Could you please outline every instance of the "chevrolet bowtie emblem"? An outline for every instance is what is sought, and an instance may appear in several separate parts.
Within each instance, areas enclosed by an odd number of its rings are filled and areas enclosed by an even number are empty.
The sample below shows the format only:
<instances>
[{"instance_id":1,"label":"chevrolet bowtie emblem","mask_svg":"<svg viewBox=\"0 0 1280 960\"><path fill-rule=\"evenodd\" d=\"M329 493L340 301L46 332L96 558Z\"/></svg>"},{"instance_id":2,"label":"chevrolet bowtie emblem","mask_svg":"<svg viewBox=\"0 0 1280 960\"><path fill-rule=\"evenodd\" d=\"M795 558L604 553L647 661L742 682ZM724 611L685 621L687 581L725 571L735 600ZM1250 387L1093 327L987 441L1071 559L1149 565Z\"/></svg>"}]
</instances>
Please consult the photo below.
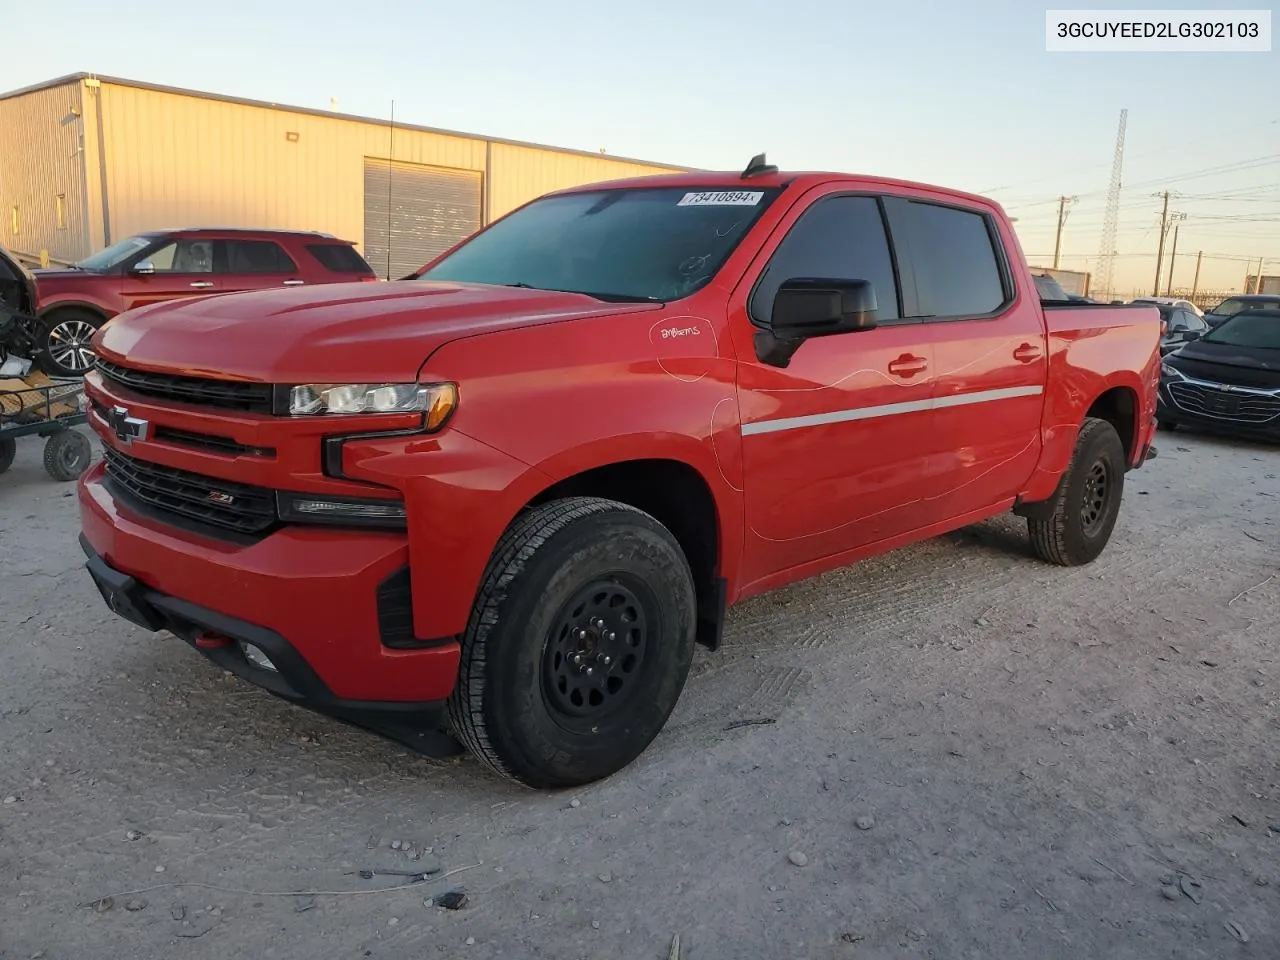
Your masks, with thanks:
<instances>
[{"instance_id":1,"label":"chevrolet bowtie emblem","mask_svg":"<svg viewBox=\"0 0 1280 960\"><path fill-rule=\"evenodd\" d=\"M114 406L105 414L105 418L114 435L122 445L129 445L135 440L147 440L150 430L150 421L130 416L127 408L120 406Z\"/></svg>"}]
</instances>

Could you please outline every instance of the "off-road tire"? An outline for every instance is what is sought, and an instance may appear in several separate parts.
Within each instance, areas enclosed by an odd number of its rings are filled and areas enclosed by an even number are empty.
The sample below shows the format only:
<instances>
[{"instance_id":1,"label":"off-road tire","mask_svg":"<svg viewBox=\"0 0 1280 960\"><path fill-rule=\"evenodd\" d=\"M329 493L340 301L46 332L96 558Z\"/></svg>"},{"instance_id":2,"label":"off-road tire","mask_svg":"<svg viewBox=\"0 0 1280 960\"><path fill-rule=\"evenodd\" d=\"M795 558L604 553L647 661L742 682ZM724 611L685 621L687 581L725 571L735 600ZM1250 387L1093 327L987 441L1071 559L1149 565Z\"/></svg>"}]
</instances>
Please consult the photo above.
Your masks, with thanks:
<instances>
[{"instance_id":1,"label":"off-road tire","mask_svg":"<svg viewBox=\"0 0 1280 960\"><path fill-rule=\"evenodd\" d=\"M45 444L43 455L44 470L52 479L63 482L74 481L84 473L92 461L92 446L88 438L78 431L70 428L49 436Z\"/></svg>"},{"instance_id":2,"label":"off-road tire","mask_svg":"<svg viewBox=\"0 0 1280 960\"><path fill-rule=\"evenodd\" d=\"M1121 505L1126 467L1124 448L1118 433L1112 423L1087 417L1078 435L1073 457L1055 493L1050 515L1043 519L1028 518L1028 524L1032 548L1040 559L1061 566L1076 566L1090 563L1102 553L1113 531ZM1105 488L1099 496L1090 482L1098 477L1099 472L1103 473Z\"/></svg>"},{"instance_id":3,"label":"off-road tire","mask_svg":"<svg viewBox=\"0 0 1280 960\"><path fill-rule=\"evenodd\" d=\"M69 307L54 310L40 320L36 327L35 344L35 359L41 370L52 378L74 378L81 377L96 365L96 357L92 357L83 369L66 365L55 358L51 335L60 325L69 325L80 333L95 331L105 324L107 318L89 310Z\"/></svg>"},{"instance_id":4,"label":"off-road tire","mask_svg":"<svg viewBox=\"0 0 1280 960\"><path fill-rule=\"evenodd\" d=\"M537 789L573 787L602 779L626 767L647 748L665 724L685 685L695 644L696 602L692 575L684 553L670 531L650 515L624 504L599 498L572 497L532 507L516 518L498 543L485 574L463 638L459 679L447 707L453 732L475 758L500 775ZM570 655L560 656L573 617L592 603L606 603L600 612L615 619L624 636L601 627L598 651L639 642L603 666L604 652L589 653L600 692L588 691L593 705L597 696L611 713L571 717L569 698L581 695L575 686L566 695L562 682L586 684L586 664L579 664L569 682L563 678ZM634 599L610 607L627 590ZM629 658L635 674L620 673ZM618 592L601 601L601 590Z\"/></svg>"},{"instance_id":5,"label":"off-road tire","mask_svg":"<svg viewBox=\"0 0 1280 960\"><path fill-rule=\"evenodd\" d=\"M16 440L12 438L0 439L0 474L6 472L13 464L16 454Z\"/></svg>"}]
</instances>

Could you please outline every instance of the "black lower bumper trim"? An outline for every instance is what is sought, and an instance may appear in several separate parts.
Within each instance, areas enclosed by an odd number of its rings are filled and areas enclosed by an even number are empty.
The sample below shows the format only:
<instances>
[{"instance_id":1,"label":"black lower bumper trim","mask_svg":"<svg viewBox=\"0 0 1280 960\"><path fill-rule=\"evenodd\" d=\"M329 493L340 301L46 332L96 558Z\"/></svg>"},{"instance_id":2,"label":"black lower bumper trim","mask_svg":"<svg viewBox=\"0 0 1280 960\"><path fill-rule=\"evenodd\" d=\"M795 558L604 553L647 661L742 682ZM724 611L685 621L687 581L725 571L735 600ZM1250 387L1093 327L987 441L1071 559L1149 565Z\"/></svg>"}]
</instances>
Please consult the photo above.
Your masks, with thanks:
<instances>
[{"instance_id":1,"label":"black lower bumper trim","mask_svg":"<svg viewBox=\"0 0 1280 960\"><path fill-rule=\"evenodd\" d=\"M383 735L429 757L455 756L463 749L445 729L445 705L443 701L412 702L358 701L337 698L294 646L279 633L151 589L136 579L111 567L81 535L80 544L87 557L86 568L109 608L123 618L152 631L166 629L182 639L221 668L273 694L323 714ZM241 644L249 644L261 651L277 669L273 671L248 660ZM217 644L218 637L228 642Z\"/></svg>"}]
</instances>

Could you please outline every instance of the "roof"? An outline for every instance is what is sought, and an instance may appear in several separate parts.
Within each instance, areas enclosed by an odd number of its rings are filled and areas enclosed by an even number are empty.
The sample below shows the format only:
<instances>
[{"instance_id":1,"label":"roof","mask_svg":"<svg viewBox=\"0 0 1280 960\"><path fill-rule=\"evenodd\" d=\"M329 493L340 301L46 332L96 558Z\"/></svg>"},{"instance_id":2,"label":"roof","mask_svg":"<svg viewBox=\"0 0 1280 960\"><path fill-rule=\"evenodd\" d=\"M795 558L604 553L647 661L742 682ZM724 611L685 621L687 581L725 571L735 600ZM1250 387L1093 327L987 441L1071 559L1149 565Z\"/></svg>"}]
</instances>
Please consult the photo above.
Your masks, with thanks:
<instances>
[{"instance_id":1,"label":"roof","mask_svg":"<svg viewBox=\"0 0 1280 960\"><path fill-rule=\"evenodd\" d=\"M683 171L582 184L566 188L553 193L565 194L606 189L640 189L651 187L746 191L784 187L795 185L803 189L834 181L850 181L867 190L895 190L908 189L930 192L955 200L1000 208L998 202L991 198L937 185L870 175L830 171L782 171L744 178L740 171Z\"/></svg>"},{"instance_id":2,"label":"roof","mask_svg":"<svg viewBox=\"0 0 1280 960\"><path fill-rule=\"evenodd\" d=\"M269 227L265 228L243 227L226 227L205 225L201 226L171 227L152 229L141 232L139 235L161 235L179 233L215 233L265 235L277 235L297 237L307 237L328 240L339 240L333 234L317 231ZM353 241L338 241L347 244Z\"/></svg>"},{"instance_id":3,"label":"roof","mask_svg":"<svg viewBox=\"0 0 1280 960\"><path fill-rule=\"evenodd\" d=\"M1266 294L1257 293L1253 294L1243 294L1231 295L1223 300L1238 300L1260 302L1280 302L1280 294Z\"/></svg>"},{"instance_id":4,"label":"roof","mask_svg":"<svg viewBox=\"0 0 1280 960\"><path fill-rule=\"evenodd\" d=\"M15 98L39 91L89 80L102 83L271 110L346 121L390 126L389 118L374 118L225 95L85 72L78 72L6 92L0 92L0 101ZM693 168L596 152L554 146L412 124L396 121L395 128L549 151L565 154L639 164L677 171L689 170Z\"/></svg>"}]
</instances>

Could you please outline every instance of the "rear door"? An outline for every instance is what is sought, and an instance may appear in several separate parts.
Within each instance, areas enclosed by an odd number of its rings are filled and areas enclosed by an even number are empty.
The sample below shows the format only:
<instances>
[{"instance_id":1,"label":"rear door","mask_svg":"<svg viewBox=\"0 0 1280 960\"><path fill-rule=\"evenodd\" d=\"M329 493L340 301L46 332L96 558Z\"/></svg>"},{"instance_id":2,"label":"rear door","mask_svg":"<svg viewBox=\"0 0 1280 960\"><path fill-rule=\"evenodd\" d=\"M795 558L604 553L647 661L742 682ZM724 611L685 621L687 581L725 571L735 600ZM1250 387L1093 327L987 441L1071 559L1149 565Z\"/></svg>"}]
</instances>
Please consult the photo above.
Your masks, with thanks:
<instances>
[{"instance_id":1,"label":"rear door","mask_svg":"<svg viewBox=\"0 0 1280 960\"><path fill-rule=\"evenodd\" d=\"M223 241L226 258L226 274L222 281L224 290L230 292L303 285L305 280L296 263L280 243L270 239L229 238Z\"/></svg>"},{"instance_id":2,"label":"rear door","mask_svg":"<svg viewBox=\"0 0 1280 960\"><path fill-rule=\"evenodd\" d=\"M749 582L923 526L919 507L933 486L929 463L933 382L931 350L920 342L920 323L903 318L895 269L879 197L831 191L789 213L730 299L730 323L739 359L739 394L748 534L743 571ZM870 281L878 301L877 328L804 341L784 368L759 362L753 339L768 324L773 297L782 282L797 278L827 278Z\"/></svg>"},{"instance_id":3,"label":"rear door","mask_svg":"<svg viewBox=\"0 0 1280 960\"><path fill-rule=\"evenodd\" d=\"M164 301L219 292L224 274L221 264L225 262L218 248L220 241L205 237L171 239L146 253L127 270L122 281L123 309L131 309Z\"/></svg>"},{"instance_id":4,"label":"rear door","mask_svg":"<svg viewBox=\"0 0 1280 960\"><path fill-rule=\"evenodd\" d=\"M1041 446L1040 432L1048 365L1043 313L1035 287L1017 291L1008 250L1017 250L1013 236L1002 236L1000 222L987 209L901 198L886 203L903 270L903 284L914 289L927 340L933 344L935 379L933 430L936 472L944 489L941 519L955 520L1015 496L1035 469Z\"/></svg>"}]
</instances>

